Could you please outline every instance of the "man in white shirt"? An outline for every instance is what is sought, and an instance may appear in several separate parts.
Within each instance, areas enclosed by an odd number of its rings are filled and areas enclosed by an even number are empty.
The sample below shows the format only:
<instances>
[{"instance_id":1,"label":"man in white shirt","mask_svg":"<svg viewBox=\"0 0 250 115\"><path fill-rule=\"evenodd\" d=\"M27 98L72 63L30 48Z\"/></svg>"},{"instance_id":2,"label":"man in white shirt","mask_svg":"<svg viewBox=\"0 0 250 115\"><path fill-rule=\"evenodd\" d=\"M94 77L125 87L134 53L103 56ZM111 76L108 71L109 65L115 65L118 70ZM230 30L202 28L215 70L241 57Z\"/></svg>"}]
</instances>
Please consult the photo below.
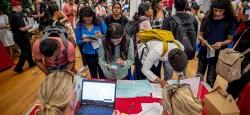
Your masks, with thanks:
<instances>
[{"instance_id":1,"label":"man in white shirt","mask_svg":"<svg viewBox=\"0 0 250 115\"><path fill-rule=\"evenodd\" d=\"M168 44L168 48L167 52L163 55L162 56L163 50L163 42L158 40L151 40L146 43L148 50L148 54L144 57L143 58L142 62L143 64L142 69L142 73L151 81L158 83L163 87L167 84L167 81L163 80L154 74L150 69L153 65L158 65L159 61L163 61L164 62L169 61L169 62L173 68L177 73L185 73L185 69L187 65L188 59L184 51L184 49L183 45L179 42L177 41L180 45L180 49L176 44L169 42Z\"/></svg>"}]
</instances>

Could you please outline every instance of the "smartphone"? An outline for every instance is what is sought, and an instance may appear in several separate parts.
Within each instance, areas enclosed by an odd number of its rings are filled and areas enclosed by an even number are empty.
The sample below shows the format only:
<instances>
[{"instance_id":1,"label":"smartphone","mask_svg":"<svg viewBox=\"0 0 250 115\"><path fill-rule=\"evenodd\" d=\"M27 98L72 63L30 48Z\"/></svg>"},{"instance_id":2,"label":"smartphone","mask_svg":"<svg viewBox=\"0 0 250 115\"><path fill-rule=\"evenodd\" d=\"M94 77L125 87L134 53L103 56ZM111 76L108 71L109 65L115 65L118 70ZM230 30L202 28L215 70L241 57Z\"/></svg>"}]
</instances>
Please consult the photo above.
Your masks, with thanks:
<instances>
[{"instance_id":1,"label":"smartphone","mask_svg":"<svg viewBox=\"0 0 250 115\"><path fill-rule=\"evenodd\" d=\"M111 69L117 71L118 69L119 68L115 65L111 65L110 68Z\"/></svg>"}]
</instances>

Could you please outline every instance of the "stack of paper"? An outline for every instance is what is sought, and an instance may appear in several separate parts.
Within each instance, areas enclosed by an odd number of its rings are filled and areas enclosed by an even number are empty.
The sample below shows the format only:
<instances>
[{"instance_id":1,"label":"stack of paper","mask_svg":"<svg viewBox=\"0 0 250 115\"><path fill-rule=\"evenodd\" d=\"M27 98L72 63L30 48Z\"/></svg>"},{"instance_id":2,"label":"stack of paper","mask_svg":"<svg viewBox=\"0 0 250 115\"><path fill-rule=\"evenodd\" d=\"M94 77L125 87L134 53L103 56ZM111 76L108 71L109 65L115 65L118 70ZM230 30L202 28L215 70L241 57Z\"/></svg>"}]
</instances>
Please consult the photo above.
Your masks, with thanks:
<instances>
[{"instance_id":1,"label":"stack of paper","mask_svg":"<svg viewBox=\"0 0 250 115\"><path fill-rule=\"evenodd\" d=\"M161 115L163 111L163 106L158 103L143 103L141 105L142 107L142 111L138 114L136 115Z\"/></svg>"},{"instance_id":2,"label":"stack of paper","mask_svg":"<svg viewBox=\"0 0 250 115\"><path fill-rule=\"evenodd\" d=\"M116 97L119 98L130 98L137 97L150 96L150 94L152 91L151 85L150 84L148 80L118 80L117 82L116 93Z\"/></svg>"},{"instance_id":3,"label":"stack of paper","mask_svg":"<svg viewBox=\"0 0 250 115\"><path fill-rule=\"evenodd\" d=\"M159 84L151 83L152 91L152 97L155 98L162 98L162 89L160 85Z\"/></svg>"}]
</instances>

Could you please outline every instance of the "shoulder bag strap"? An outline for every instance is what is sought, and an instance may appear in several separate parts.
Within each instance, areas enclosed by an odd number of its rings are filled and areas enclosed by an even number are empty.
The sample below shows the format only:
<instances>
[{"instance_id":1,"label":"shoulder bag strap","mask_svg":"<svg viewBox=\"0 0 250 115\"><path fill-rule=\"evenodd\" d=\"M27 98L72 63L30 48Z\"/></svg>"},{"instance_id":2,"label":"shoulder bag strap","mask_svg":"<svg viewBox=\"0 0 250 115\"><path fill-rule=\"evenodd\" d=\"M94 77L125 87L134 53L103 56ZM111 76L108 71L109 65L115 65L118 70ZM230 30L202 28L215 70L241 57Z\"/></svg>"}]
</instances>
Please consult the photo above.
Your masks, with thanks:
<instances>
[{"instance_id":1,"label":"shoulder bag strap","mask_svg":"<svg viewBox=\"0 0 250 115\"><path fill-rule=\"evenodd\" d=\"M246 68L245 66L245 70L244 68L242 75L243 74L247 73L250 69L250 64L248 64Z\"/></svg>"},{"instance_id":2,"label":"shoulder bag strap","mask_svg":"<svg viewBox=\"0 0 250 115\"><path fill-rule=\"evenodd\" d=\"M248 27L242 34L234 46L233 48L234 50L243 36L249 29Z\"/></svg>"}]
</instances>

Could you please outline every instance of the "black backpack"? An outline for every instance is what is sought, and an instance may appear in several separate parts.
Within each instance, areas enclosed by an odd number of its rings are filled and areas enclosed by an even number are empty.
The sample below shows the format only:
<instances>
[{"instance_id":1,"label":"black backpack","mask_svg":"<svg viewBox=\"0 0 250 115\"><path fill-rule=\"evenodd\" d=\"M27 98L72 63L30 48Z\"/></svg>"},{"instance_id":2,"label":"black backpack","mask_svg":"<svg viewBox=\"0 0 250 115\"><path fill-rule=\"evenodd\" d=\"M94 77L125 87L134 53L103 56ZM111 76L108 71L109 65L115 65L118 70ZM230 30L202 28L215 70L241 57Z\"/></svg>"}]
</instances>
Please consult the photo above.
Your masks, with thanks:
<instances>
[{"instance_id":1,"label":"black backpack","mask_svg":"<svg viewBox=\"0 0 250 115\"><path fill-rule=\"evenodd\" d=\"M192 23L196 20L195 17L190 16L188 20L182 20L178 17L176 15L172 15L174 16L171 16L172 20L170 23L171 28L172 32L174 29L175 39L179 41L183 44L184 48L184 50L189 60L192 60L195 56L195 52L197 39L197 35L195 27L196 26Z\"/></svg>"},{"instance_id":2,"label":"black backpack","mask_svg":"<svg viewBox=\"0 0 250 115\"><path fill-rule=\"evenodd\" d=\"M54 34L59 35L59 37L61 38L63 45L64 43L65 50L63 52L64 55L67 55L68 43L67 36L66 38L67 33L66 28L61 26L56 26L56 22L58 21L54 21L53 24L46 27L45 27L43 36L42 37L40 41L41 42L49 37L53 34L54 36Z\"/></svg>"},{"instance_id":3,"label":"black backpack","mask_svg":"<svg viewBox=\"0 0 250 115\"><path fill-rule=\"evenodd\" d=\"M125 31L129 37L135 37L137 29L136 30L136 25L134 21L129 21L125 26L125 28L124 26Z\"/></svg>"}]
</instances>

